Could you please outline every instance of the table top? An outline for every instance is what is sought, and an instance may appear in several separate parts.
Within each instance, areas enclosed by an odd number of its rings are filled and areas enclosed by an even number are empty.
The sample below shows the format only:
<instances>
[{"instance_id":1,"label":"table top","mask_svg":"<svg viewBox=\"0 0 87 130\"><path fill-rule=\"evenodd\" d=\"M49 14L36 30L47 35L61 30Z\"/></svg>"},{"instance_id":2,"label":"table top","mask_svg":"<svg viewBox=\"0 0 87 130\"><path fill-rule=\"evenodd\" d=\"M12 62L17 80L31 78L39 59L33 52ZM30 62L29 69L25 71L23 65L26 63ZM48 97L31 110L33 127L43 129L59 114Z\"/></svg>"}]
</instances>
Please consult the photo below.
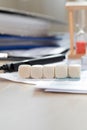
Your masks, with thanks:
<instances>
[{"instance_id":1,"label":"table top","mask_svg":"<svg viewBox=\"0 0 87 130\"><path fill-rule=\"evenodd\" d=\"M5 79L0 79L0 130L87 130L87 95L85 94L77 94L57 93L53 93L45 92L39 89L35 89L32 85L20 83L16 83L11 81L3 80ZM0 64L3 63L2 61Z\"/></svg>"}]
</instances>

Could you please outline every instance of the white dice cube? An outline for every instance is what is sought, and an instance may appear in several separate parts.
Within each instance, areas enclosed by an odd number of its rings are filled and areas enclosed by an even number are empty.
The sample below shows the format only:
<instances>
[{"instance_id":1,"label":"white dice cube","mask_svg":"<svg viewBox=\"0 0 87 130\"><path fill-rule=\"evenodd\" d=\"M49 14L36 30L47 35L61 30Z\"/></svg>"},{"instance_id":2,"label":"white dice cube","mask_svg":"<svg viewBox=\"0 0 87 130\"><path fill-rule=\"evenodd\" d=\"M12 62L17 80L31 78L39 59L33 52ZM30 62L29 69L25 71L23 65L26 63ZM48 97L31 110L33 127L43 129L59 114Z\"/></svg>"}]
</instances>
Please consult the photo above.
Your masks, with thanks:
<instances>
[{"instance_id":1,"label":"white dice cube","mask_svg":"<svg viewBox=\"0 0 87 130\"><path fill-rule=\"evenodd\" d=\"M59 64L55 66L55 78L65 78L69 75L68 74L67 71L68 73L67 69L67 65L65 64Z\"/></svg>"},{"instance_id":2,"label":"white dice cube","mask_svg":"<svg viewBox=\"0 0 87 130\"><path fill-rule=\"evenodd\" d=\"M22 64L24 65L20 65L18 68L18 73L20 77L25 78L30 78L31 74L31 66L29 65Z\"/></svg>"},{"instance_id":3,"label":"white dice cube","mask_svg":"<svg viewBox=\"0 0 87 130\"><path fill-rule=\"evenodd\" d=\"M79 64L72 64L68 66L68 73L69 77L74 78L80 78L81 72L81 65Z\"/></svg>"},{"instance_id":4,"label":"white dice cube","mask_svg":"<svg viewBox=\"0 0 87 130\"><path fill-rule=\"evenodd\" d=\"M32 65L31 70L31 78L38 79L42 78L42 72L43 66L41 65Z\"/></svg>"},{"instance_id":5,"label":"white dice cube","mask_svg":"<svg viewBox=\"0 0 87 130\"><path fill-rule=\"evenodd\" d=\"M54 65L44 65L43 68L43 78L45 78L49 79L54 78Z\"/></svg>"}]
</instances>

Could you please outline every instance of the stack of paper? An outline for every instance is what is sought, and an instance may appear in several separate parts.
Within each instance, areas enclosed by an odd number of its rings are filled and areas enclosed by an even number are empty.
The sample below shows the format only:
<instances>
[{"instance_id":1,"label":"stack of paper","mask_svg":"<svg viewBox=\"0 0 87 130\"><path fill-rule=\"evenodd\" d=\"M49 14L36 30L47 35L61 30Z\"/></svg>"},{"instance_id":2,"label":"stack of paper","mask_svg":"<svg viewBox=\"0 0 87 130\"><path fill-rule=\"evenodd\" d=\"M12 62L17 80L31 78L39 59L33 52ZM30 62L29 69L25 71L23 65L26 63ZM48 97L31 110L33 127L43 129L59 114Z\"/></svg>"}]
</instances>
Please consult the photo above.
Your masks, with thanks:
<instances>
[{"instance_id":1,"label":"stack of paper","mask_svg":"<svg viewBox=\"0 0 87 130\"><path fill-rule=\"evenodd\" d=\"M45 80L39 81L37 85L34 87L37 88L42 89L46 92L57 92L72 93L87 93L87 81L86 83L87 77L87 71L81 71L81 78L79 79L73 79L69 78L61 79Z\"/></svg>"},{"instance_id":2,"label":"stack of paper","mask_svg":"<svg viewBox=\"0 0 87 130\"><path fill-rule=\"evenodd\" d=\"M86 83L87 79L87 71L82 71L81 74L81 78L79 79L72 79L68 78L64 79L24 79L20 77L19 76L17 72L9 73L4 73L0 74L0 78L4 78L4 79L13 81L14 82L19 82L29 84L34 84L33 88L34 86L35 88L40 89L46 92L57 92L72 93L83 93L87 94L87 81Z\"/></svg>"}]
</instances>

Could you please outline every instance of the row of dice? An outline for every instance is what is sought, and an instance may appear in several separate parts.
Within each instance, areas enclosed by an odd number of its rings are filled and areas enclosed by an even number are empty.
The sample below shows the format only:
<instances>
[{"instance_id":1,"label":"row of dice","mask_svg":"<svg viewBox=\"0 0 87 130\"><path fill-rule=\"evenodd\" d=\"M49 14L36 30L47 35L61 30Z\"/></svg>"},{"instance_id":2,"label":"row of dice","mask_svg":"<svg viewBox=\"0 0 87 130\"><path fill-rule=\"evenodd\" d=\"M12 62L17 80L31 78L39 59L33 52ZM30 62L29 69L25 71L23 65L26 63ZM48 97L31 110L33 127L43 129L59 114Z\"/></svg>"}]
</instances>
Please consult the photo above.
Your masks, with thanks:
<instances>
[{"instance_id":1,"label":"row of dice","mask_svg":"<svg viewBox=\"0 0 87 130\"><path fill-rule=\"evenodd\" d=\"M44 78L48 79L55 78L68 78L66 77L75 78L80 78L81 72L81 65L79 64L69 64L71 65L63 64L59 64L53 65L55 64L49 65L51 64L45 65L34 65L30 66L32 65L28 65L22 64L24 65L20 65L18 69L18 73L20 77L24 78L28 78L39 79Z\"/></svg>"}]
</instances>

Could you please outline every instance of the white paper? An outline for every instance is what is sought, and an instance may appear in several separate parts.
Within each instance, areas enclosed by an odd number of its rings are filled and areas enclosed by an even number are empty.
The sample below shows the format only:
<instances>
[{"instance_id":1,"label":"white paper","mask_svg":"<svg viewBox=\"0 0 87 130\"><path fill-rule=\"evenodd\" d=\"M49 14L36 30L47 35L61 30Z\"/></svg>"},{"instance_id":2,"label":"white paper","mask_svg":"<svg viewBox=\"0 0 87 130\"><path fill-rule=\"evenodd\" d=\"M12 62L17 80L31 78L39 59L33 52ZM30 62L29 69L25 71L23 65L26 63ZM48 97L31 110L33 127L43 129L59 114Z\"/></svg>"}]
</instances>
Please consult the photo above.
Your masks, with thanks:
<instances>
[{"instance_id":1,"label":"white paper","mask_svg":"<svg viewBox=\"0 0 87 130\"><path fill-rule=\"evenodd\" d=\"M12 81L17 82L31 84L36 84L36 80L32 79L27 79L21 78L18 74L18 72L14 72L12 73L2 73L0 74L0 78L1 78Z\"/></svg>"},{"instance_id":2,"label":"white paper","mask_svg":"<svg viewBox=\"0 0 87 130\"><path fill-rule=\"evenodd\" d=\"M82 71L81 76L81 78L79 79L72 79L68 78L64 79L55 79L47 81L41 81L34 87L43 89L47 92L60 92L75 93L87 93L87 71Z\"/></svg>"},{"instance_id":3,"label":"white paper","mask_svg":"<svg viewBox=\"0 0 87 130\"><path fill-rule=\"evenodd\" d=\"M58 82L53 83L48 85L54 86L55 84L55 87L54 88L50 88L50 87L44 90L47 92L61 92L74 93L87 93L87 83L83 83L82 85L82 82L80 82L76 84L74 83L75 84L71 83L73 84L67 84L59 86L57 85L59 85ZM66 85L67 85L67 86L66 87Z\"/></svg>"},{"instance_id":4,"label":"white paper","mask_svg":"<svg viewBox=\"0 0 87 130\"><path fill-rule=\"evenodd\" d=\"M70 78L60 79L27 79L21 78L18 74L18 72L8 73L4 73L0 74L0 78L5 78L3 79L9 80L15 82L17 82L29 84L34 84L33 88L34 87L37 88L42 89L47 92L60 92L75 93L87 93L87 71L81 71L81 78L77 79L79 78L75 79Z\"/></svg>"}]
</instances>

